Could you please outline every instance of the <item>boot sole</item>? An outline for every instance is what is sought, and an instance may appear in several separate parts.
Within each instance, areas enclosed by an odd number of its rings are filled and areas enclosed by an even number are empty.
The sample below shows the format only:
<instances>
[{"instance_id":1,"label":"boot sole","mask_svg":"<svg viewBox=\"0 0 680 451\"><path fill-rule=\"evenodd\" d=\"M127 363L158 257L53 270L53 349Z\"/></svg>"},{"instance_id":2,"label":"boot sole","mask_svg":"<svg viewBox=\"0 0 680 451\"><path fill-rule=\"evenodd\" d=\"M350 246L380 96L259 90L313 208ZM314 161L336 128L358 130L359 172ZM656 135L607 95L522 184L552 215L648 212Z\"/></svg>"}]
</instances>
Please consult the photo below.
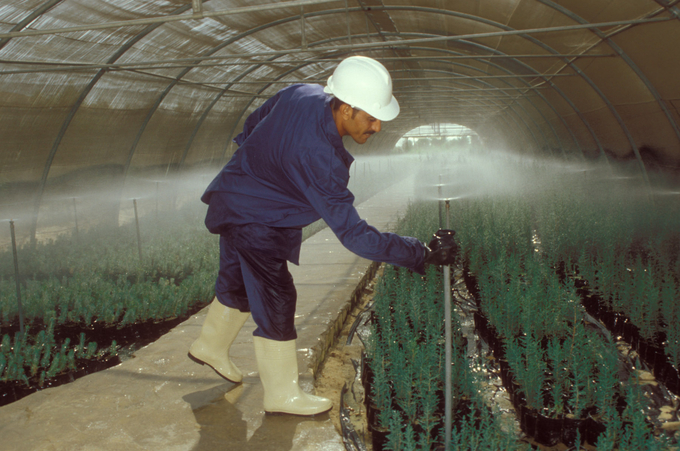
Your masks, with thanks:
<instances>
[{"instance_id":1,"label":"boot sole","mask_svg":"<svg viewBox=\"0 0 680 451\"><path fill-rule=\"evenodd\" d=\"M228 381L235 384L239 384L243 382L241 381L237 382L224 376L211 365L208 363L195 357L189 352L190 353L187 353L188 358L197 363L202 365L206 365L213 369L219 376Z\"/></svg>"}]
</instances>

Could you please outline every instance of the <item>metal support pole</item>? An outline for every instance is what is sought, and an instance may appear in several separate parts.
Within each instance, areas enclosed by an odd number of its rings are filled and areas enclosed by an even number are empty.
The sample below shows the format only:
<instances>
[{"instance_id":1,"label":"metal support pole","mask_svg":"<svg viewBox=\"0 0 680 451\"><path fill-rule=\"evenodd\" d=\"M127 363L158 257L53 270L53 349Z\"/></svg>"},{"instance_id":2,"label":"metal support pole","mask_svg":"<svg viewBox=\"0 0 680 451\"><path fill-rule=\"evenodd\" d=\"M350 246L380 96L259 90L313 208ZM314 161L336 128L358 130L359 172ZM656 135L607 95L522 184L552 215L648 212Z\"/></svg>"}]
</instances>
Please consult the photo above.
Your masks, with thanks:
<instances>
[{"instance_id":1,"label":"metal support pole","mask_svg":"<svg viewBox=\"0 0 680 451\"><path fill-rule=\"evenodd\" d=\"M133 198L134 211L135 215L136 227L138 246L139 259L142 260L142 256L141 239L139 223L137 204L137 200Z\"/></svg>"},{"instance_id":2,"label":"metal support pole","mask_svg":"<svg viewBox=\"0 0 680 451\"><path fill-rule=\"evenodd\" d=\"M444 273L444 283L445 323L446 327L445 344L446 348L445 357L446 366L445 375L446 379L445 390L445 429L446 433L445 442L445 450L449 451L452 432L452 391L451 387L452 367L452 326L451 303L452 301L451 290L450 269L449 264L443 267ZM450 208L450 203L447 199L445 202L446 208L446 229L450 228L449 214Z\"/></svg>"},{"instance_id":3,"label":"metal support pole","mask_svg":"<svg viewBox=\"0 0 680 451\"><path fill-rule=\"evenodd\" d=\"M155 207L155 211L156 219L158 218L159 200L159 183L160 182L156 181L156 194Z\"/></svg>"},{"instance_id":4,"label":"metal support pole","mask_svg":"<svg viewBox=\"0 0 680 451\"><path fill-rule=\"evenodd\" d=\"M77 216L76 202L76 198L74 196L73 198L74 220L75 226L75 231L76 239L78 239L79 235L78 221Z\"/></svg>"},{"instance_id":5,"label":"metal support pole","mask_svg":"<svg viewBox=\"0 0 680 451\"><path fill-rule=\"evenodd\" d=\"M13 220L10 220L10 227L12 244L14 261L15 275L16 286L17 296L17 302L19 317L20 329L20 333L23 334L25 330L24 329L24 322L21 299L20 278L19 273L18 258L15 233L14 222Z\"/></svg>"}]
</instances>

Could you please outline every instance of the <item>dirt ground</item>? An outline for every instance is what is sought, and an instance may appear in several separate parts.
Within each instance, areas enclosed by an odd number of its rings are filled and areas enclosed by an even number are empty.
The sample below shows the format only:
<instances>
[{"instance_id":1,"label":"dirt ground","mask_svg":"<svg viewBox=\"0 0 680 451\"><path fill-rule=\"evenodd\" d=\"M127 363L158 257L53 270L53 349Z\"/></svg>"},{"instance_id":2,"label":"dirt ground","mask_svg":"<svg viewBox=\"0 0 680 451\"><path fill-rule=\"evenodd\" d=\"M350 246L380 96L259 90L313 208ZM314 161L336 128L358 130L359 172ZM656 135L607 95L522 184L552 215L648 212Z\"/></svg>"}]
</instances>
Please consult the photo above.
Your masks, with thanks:
<instances>
[{"instance_id":1,"label":"dirt ground","mask_svg":"<svg viewBox=\"0 0 680 451\"><path fill-rule=\"evenodd\" d=\"M337 431L342 435L342 430L340 420L340 399L343 386L347 386L349 391L344 397L345 404L350 413L351 422L357 434L366 446L366 450L372 450L370 434L367 427L367 419L365 413L363 388L359 381L355 381L356 374L353 361L360 364L363 347L360 340L354 335L351 345L346 345L349 333L357 317L372 300L374 292L374 285L384 271L382 265L378 270L373 280L369 282L363 290L362 296L356 308L348 315L340 335L331 349L315 382L316 394L331 399L335 405L330 413L330 417Z\"/></svg>"}]
</instances>

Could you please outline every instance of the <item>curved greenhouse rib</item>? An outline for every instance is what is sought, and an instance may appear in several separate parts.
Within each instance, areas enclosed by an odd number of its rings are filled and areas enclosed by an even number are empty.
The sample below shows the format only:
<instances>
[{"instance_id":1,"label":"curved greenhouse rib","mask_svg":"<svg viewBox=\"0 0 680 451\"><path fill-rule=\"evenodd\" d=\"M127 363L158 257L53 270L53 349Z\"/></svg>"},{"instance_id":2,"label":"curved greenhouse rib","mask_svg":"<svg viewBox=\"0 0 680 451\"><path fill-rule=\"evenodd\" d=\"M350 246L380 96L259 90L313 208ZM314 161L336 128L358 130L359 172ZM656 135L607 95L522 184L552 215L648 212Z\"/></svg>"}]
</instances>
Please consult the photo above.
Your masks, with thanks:
<instances>
[{"instance_id":1,"label":"curved greenhouse rib","mask_svg":"<svg viewBox=\"0 0 680 451\"><path fill-rule=\"evenodd\" d=\"M22 30L31 23L39 17L50 10L55 6L65 0L48 0L42 5L37 8L30 14L24 19L15 25L10 31L13 32L18 32ZM12 38L10 37L0 38L0 51Z\"/></svg>"},{"instance_id":2,"label":"curved greenhouse rib","mask_svg":"<svg viewBox=\"0 0 680 451\"><path fill-rule=\"evenodd\" d=\"M517 113L511 105L505 105L501 106L496 104L494 100L491 100L496 110L497 111L489 113L490 117L494 117L506 107L509 107L514 114L517 115L520 120L531 135L538 148L541 148L539 140L532 129L526 121L525 116L532 121L535 127L541 134L543 138L543 142L548 146L548 141L546 136L536 122L533 116L527 113L522 105L518 105L525 113L524 115ZM470 76L470 80L481 84L488 87L492 87L496 88L497 86L476 77ZM441 73L451 75L456 75L453 73L436 69L420 69L424 72L430 72ZM464 85L467 84L461 81L451 80L452 84ZM399 80L399 78L392 78L395 82ZM506 80L505 84L509 84ZM482 69L475 69L480 71Z\"/></svg>"},{"instance_id":3,"label":"curved greenhouse rib","mask_svg":"<svg viewBox=\"0 0 680 451\"><path fill-rule=\"evenodd\" d=\"M590 47L592 48L602 42L606 42L606 44L616 52L638 77L656 101L666 117L680 143L680 128L674 119L665 102L661 97L651 82L641 70L621 47L620 47L607 35L598 30L593 30L596 35L602 40ZM587 23L586 20L550 0L537 0L567 16L574 21L581 23ZM636 147L633 147L639 159L640 158ZM655 15L666 9L664 8L653 15Z\"/></svg>"},{"instance_id":4,"label":"curved greenhouse rib","mask_svg":"<svg viewBox=\"0 0 680 451\"><path fill-rule=\"evenodd\" d=\"M562 58L564 62L586 81L593 90L603 101L619 124L627 138L635 153L643 175L645 182L649 183L647 172L636 145L627 127L611 102L590 78L577 66L567 58ZM525 30L515 30L510 27L486 19L482 19L476 16L446 10L436 9L436 13L477 20L483 23L494 26L505 30L505 34L493 32L477 34L476 36L482 36L486 37L506 35L518 35L538 45L551 53L558 55L559 54L556 50L539 40L527 34L532 33L537 29ZM550 29L554 31L582 29L594 30L604 25L627 25L667 21L672 19L666 18L651 18L649 19L642 19L591 24L591 23L572 26L554 27ZM447 37L438 38L428 38L412 40L406 42L435 42L438 40L452 40L465 37L457 36ZM412 7L397 7L385 6L386 9L409 9L421 11L430 8Z\"/></svg>"},{"instance_id":5,"label":"curved greenhouse rib","mask_svg":"<svg viewBox=\"0 0 680 451\"><path fill-rule=\"evenodd\" d=\"M584 154L579 142L573 132L564 119L555 108L543 95L539 90L534 90L535 94L541 98L545 104L547 106L552 110L555 115L561 122L565 129L570 135L574 144L583 156ZM551 128L553 134L556 138L558 146L562 149L563 155L565 151L565 148L561 138L550 121L547 118L540 110L531 98L525 98L541 116L545 121L547 125ZM489 61L486 62L486 64L508 73L512 72L506 68ZM457 65L456 61L440 59L441 60L433 59L432 61L441 64L446 64ZM438 51L459 55L459 53L446 49L438 49ZM508 95L509 99L516 100L517 96ZM498 52L499 55L506 55L493 49L489 49L489 50ZM467 65L464 67L470 67L475 70L481 70ZM528 82L519 79L529 85L527 88L531 88ZM531 69L528 65L526 69ZM512 57L508 56L509 60Z\"/></svg>"},{"instance_id":6,"label":"curved greenhouse rib","mask_svg":"<svg viewBox=\"0 0 680 451\"><path fill-rule=\"evenodd\" d=\"M482 78L461 73L451 72L435 69L423 69L424 72L436 72L451 75L462 75L466 78L481 83L486 86L491 87L499 87L487 82ZM561 142L554 128L542 112L536 107L531 99L526 99L536 110L539 116L543 119L545 123L551 130L557 144L561 147ZM536 122L533 115L529 114L521 104L518 105L532 121L543 137L544 145L549 145L548 140L540 126ZM450 64L467 68L473 71L481 72L485 74L490 74L480 69L471 66L453 62ZM515 88L517 87L503 79L499 79L500 83L505 83L508 87ZM533 74L525 76L545 79L545 77L540 74ZM520 81L528 85L528 81L519 78ZM513 107L509 104L503 106L512 108ZM504 68L502 70L509 72L511 72ZM458 81L452 80L453 84ZM525 122L525 126L529 126ZM506 94L504 91L500 91Z\"/></svg>"},{"instance_id":7,"label":"curved greenhouse rib","mask_svg":"<svg viewBox=\"0 0 680 451\"><path fill-rule=\"evenodd\" d=\"M218 99L227 91L232 84L228 84L216 97L210 104L206 111L202 114L201 118L192 132L190 140L183 155L182 163L188 154L188 153L191 142L198 132L198 129L207 115L209 109L213 107ZM553 105L539 92L538 94L545 103L552 109L562 122L566 129L570 134L576 146L581 152L583 155L583 151L578 141L574 135L570 127L568 127L562 116L558 114ZM559 137L554 130L554 127L533 103L533 99L527 99L542 116L555 135L557 136L558 144L561 142ZM460 55L450 50L434 48L418 47L410 47L410 49L419 49L429 51L443 52ZM340 40L346 39L346 37L342 37L332 38L317 42L315 45L321 45ZM565 98L565 99L572 107L579 117L585 122L586 120L571 101ZM515 61L530 70L535 72L536 70L510 56L506 57ZM494 63L486 63L508 73L512 73L507 69ZM501 56L505 56L506 55L494 49L486 48L490 51L492 51ZM597 143L599 148L602 148L597 137L593 134L593 138ZM306 63L309 64L320 62L316 57L314 60ZM592 131L591 127L586 122L586 127L591 131ZM246 109L254 99L254 96L246 106ZM481 47L481 45L474 43L469 43L469 44ZM261 67L261 64L254 63L256 67ZM240 80L243 77L239 76L234 81ZM244 113L242 113L236 123L236 125ZM233 133L233 128L229 135L229 139ZM563 93L560 92L561 97L566 97ZM324 11L323 14L328 14L328 11ZM266 62L272 62L273 58ZM540 74L536 72L536 76L540 76ZM302 65L297 68L305 67ZM285 55L277 55L281 57ZM222 152L226 152L226 148ZM545 80L547 81L551 83L550 80ZM259 93L263 92L262 89ZM294 18L296 21L297 17ZM228 138L227 147L229 140Z\"/></svg>"},{"instance_id":8,"label":"curved greenhouse rib","mask_svg":"<svg viewBox=\"0 0 680 451\"><path fill-rule=\"evenodd\" d=\"M542 47L547 48L544 44L529 36L524 35L522 30L514 30L501 24L478 17L446 10L431 8L404 6L379 6L371 8L390 10L411 10L430 13L451 15L485 23L506 30L500 33L519 34L524 38L536 43L540 43ZM189 66L177 76L176 80L180 80L194 67L198 65L204 59L210 57L219 50L232 43L255 32L293 21L300 20L303 16L300 14L255 27L234 37L199 56L191 59L195 64ZM169 92L178 83L174 81L163 91L150 110L131 147L125 169L126 175L137 145L146 127L155 112ZM306 13L306 17L312 17L337 14L346 14L350 11L354 12L363 11L362 8L343 8L337 9ZM376 43L370 43L369 46L378 47L391 43L393 41L383 41ZM399 41L400 45L420 40L411 40ZM451 39L459 37L437 37L428 39ZM559 55L557 51L550 49L552 54ZM366 47L366 45L356 44L354 47ZM281 54L287 54L291 51L275 53ZM322 51L328 49L316 49ZM311 50L308 45L307 51ZM340 47L344 49L345 45ZM591 27L595 25L587 25Z\"/></svg>"},{"instance_id":9,"label":"curved greenhouse rib","mask_svg":"<svg viewBox=\"0 0 680 451\"><path fill-rule=\"evenodd\" d=\"M554 57L564 59L558 52L532 36L522 34L525 30L515 30L502 24L476 16L442 9L410 6L385 6L381 7L374 7L389 10L404 10L449 15L483 23L492 26L503 29L503 32L495 33L489 33L493 35L506 35L510 34L517 35L532 42L547 51ZM549 84L570 106L584 124L596 143L601 156L606 157L604 150L596 134L585 117L563 91L561 91L552 81L546 80ZM473 42L462 39L459 37L454 36L448 37L426 38L429 39L445 39L449 40L455 38L473 45L482 47L481 45ZM407 47L411 47L409 43L415 41L411 39L403 41L388 41L391 43L396 42ZM533 71L534 69L517 59L511 56L510 57L513 61ZM567 127L582 153L584 153L569 126ZM586 26L578 26L578 28L593 28L595 24L590 24ZM322 14L335 13L339 13L342 11L323 11ZM586 78L586 81L589 85L594 86L593 82ZM372 47L380 46L380 43L370 43ZM635 21L619 21L618 23L630 23ZM442 50L435 48L428 48L428 50L437 51ZM325 42L331 42L339 38L326 40ZM489 49L495 53L501 53L494 49ZM573 29L575 27L558 27L565 28ZM547 31L555 30L554 29L543 29ZM564 119L558 114L564 124ZM349 46L341 46L342 49ZM578 74L583 77L585 74ZM610 102L604 102L610 105ZM550 104L553 109L555 108Z\"/></svg>"},{"instance_id":10,"label":"curved greenhouse rib","mask_svg":"<svg viewBox=\"0 0 680 451\"><path fill-rule=\"evenodd\" d=\"M202 60L213 55L218 51L231 44L256 32L301 19L303 14L300 14L281 19L250 29L231 38L225 42L209 50L202 55L192 59L194 64L188 66L177 76L175 80L179 80L195 67L199 65ZM169 92L177 83L173 80L155 101L136 136L129 153L125 166L124 173L127 174L138 144L145 130L153 115ZM309 18L328 15L341 14L345 15L349 12L364 12L363 8L359 7L353 8L344 8L307 13L304 16ZM372 9L391 9L396 10L409 9L413 9L413 7L372 7ZM446 10L440 10L432 8L419 8L418 10L438 13L447 12ZM194 127L190 138L191 142L198 132L198 128ZM318 46L322 42L329 42L335 40L349 38L344 36L342 37L323 41L319 41ZM208 112L204 111L201 116L203 120L199 120L201 126ZM216 103L214 99L207 107L208 110L212 109ZM185 159L189 149L185 148L183 159ZM388 33L378 33L379 36L383 37ZM308 46L306 50L309 51L315 46ZM478 20L482 21L480 17L473 16ZM225 94L221 93L215 97L220 97ZM252 98L246 105L250 105ZM237 80L243 77L237 76Z\"/></svg>"},{"instance_id":11,"label":"curved greenhouse rib","mask_svg":"<svg viewBox=\"0 0 680 451\"><path fill-rule=\"evenodd\" d=\"M249 29L244 32L234 36L225 42L193 60L194 64L189 66L177 76L176 81L182 78L192 69L199 66L201 61L227 46L254 33L270 28L302 19L303 13L288 17ZM263 66L262 62L256 62L240 73L233 79L219 92L202 113L189 138L178 167L183 166L194 139L209 113L220 98L238 81L253 71ZM138 133L138 137L133 144L125 169L126 174L139 140L152 116L175 84L174 80L161 95L154 105L141 129ZM346 14L349 10L360 11L360 8L342 9L305 13L304 17L314 17L341 13ZM280 53L271 57L267 62L271 62L279 57L288 56L288 53ZM241 114L236 121L227 139L227 147L233 131L240 120ZM257 96L263 92L262 89L246 103L246 109ZM312 62L299 65L295 70L304 67ZM227 151L225 146L223 153Z\"/></svg>"},{"instance_id":12,"label":"curved greenhouse rib","mask_svg":"<svg viewBox=\"0 0 680 451\"><path fill-rule=\"evenodd\" d=\"M194 64L188 64L168 85L156 100L148 112L131 146L124 168L124 178L126 178L128 172L138 144L148 124L155 113L174 86L178 84L184 76L188 74L191 70L199 66L201 61L207 57L213 56L217 52L230 45L254 33L285 23L291 22L299 19L302 15L297 15L274 21L267 24L254 27L230 38L224 42L208 50L201 55L192 60ZM233 84L233 80L227 84L226 88L217 95L218 99L210 103L205 109L209 111L224 94L227 89ZM240 74L235 78L240 79L249 70L247 69ZM196 128L192 134L192 139L199 132ZM200 117L207 117L207 113L205 110ZM186 148L184 157L188 151ZM257 66L258 62L253 64ZM252 102L252 98L248 103Z\"/></svg>"},{"instance_id":13,"label":"curved greenhouse rib","mask_svg":"<svg viewBox=\"0 0 680 451\"><path fill-rule=\"evenodd\" d=\"M135 27L143 25L161 25L170 22L189 20L199 20L203 18L207 18L247 13L299 6L338 2L340 0L290 0L261 5L257 5L218 11L204 11L181 17L172 17L177 14L173 13L162 16L140 19L134 19L105 23L94 23L81 26L42 30L34 30L22 33L14 31L6 33L0 33L0 38L8 38L49 35L65 33L82 32L105 29L129 27ZM210 0L200 0L206 2Z\"/></svg>"},{"instance_id":14,"label":"curved greenhouse rib","mask_svg":"<svg viewBox=\"0 0 680 451\"><path fill-rule=\"evenodd\" d=\"M106 69L100 69L90 82L83 90L76 101L72 106L57 135L47 158L34 203L34 213L31 228L31 242L35 245L35 238L37 229L38 215L48 176L53 161L62 139L75 115L85 99L97 83L106 72ZM127 52L131 47L157 28L163 24L154 24L148 26L142 31L130 39L117 50L107 62L109 64L113 63ZM177 9L172 14L180 14L190 8L190 4Z\"/></svg>"}]
</instances>

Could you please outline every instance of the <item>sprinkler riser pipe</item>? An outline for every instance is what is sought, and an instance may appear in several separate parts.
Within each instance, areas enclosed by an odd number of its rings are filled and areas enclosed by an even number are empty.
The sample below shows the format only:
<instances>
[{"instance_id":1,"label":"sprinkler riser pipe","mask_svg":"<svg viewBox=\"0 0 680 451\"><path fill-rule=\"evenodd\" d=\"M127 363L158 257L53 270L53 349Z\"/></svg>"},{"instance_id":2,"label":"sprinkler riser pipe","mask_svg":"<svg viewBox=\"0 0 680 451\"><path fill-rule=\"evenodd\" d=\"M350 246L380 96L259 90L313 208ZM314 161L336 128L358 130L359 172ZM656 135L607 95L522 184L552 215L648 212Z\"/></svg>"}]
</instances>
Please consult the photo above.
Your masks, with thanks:
<instances>
[{"instance_id":1,"label":"sprinkler riser pipe","mask_svg":"<svg viewBox=\"0 0 680 451\"><path fill-rule=\"evenodd\" d=\"M450 443L452 432L452 389L451 385L452 367L452 319L451 304L452 300L451 291L450 268L447 264L443 269L444 277L444 293L445 315L445 362L446 366L445 373L446 380L445 389L445 450L450 449ZM450 213L450 203L447 199L445 203L446 215L446 228L450 229L449 211Z\"/></svg>"},{"instance_id":2,"label":"sprinkler riser pipe","mask_svg":"<svg viewBox=\"0 0 680 451\"><path fill-rule=\"evenodd\" d=\"M14 224L14 220L10 220L10 228L14 260L15 276L17 295L17 302L19 317L20 327L20 331L23 335L24 331L24 322L21 299L20 279L19 274L18 257Z\"/></svg>"}]
</instances>

